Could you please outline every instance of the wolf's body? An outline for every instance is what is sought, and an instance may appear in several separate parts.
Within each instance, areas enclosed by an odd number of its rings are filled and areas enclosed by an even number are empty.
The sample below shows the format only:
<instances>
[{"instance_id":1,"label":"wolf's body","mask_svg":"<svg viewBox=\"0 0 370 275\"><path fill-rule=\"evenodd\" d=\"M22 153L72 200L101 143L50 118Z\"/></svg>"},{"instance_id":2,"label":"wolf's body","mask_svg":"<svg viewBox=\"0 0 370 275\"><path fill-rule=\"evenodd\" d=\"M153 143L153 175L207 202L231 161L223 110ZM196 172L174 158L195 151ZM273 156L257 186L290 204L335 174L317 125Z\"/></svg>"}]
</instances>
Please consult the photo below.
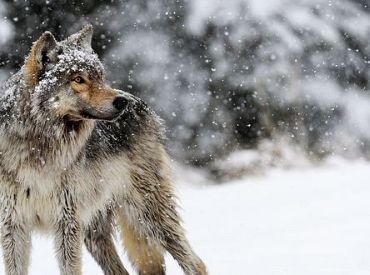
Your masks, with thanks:
<instances>
[{"instance_id":1,"label":"wolf's body","mask_svg":"<svg viewBox=\"0 0 370 275\"><path fill-rule=\"evenodd\" d=\"M111 235L114 218L122 234L123 241L130 260L140 274L164 274L163 252L168 251L177 260L186 274L206 274L205 266L192 250L186 239L176 210L167 156L162 141L163 130L159 119L142 101L126 93L111 89L105 83L102 65L90 47L92 28L88 26L78 33L61 42L56 42L50 33L45 33L34 45L22 69L3 86L0 102L0 194L2 247L7 275L27 275L31 245L31 233L35 228L53 233L61 275L81 275L81 247L83 241L106 274L128 274L115 251Z\"/></svg>"}]
</instances>

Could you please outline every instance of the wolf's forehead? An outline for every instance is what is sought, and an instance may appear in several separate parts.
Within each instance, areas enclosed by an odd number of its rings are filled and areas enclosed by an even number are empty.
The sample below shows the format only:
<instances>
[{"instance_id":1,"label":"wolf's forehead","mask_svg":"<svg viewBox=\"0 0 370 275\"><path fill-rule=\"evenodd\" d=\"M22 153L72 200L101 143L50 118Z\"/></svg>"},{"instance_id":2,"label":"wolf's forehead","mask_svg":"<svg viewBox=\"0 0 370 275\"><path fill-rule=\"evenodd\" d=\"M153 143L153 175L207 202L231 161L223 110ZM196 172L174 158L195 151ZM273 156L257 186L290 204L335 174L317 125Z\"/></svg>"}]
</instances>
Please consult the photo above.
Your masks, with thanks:
<instances>
[{"instance_id":1,"label":"wolf's forehead","mask_svg":"<svg viewBox=\"0 0 370 275\"><path fill-rule=\"evenodd\" d=\"M57 66L59 71L68 71L72 73L84 71L95 73L102 75L104 74L104 69L102 64L97 55L92 51L85 50L85 49L76 48L74 49L64 49L62 53L58 57L58 62Z\"/></svg>"}]
</instances>

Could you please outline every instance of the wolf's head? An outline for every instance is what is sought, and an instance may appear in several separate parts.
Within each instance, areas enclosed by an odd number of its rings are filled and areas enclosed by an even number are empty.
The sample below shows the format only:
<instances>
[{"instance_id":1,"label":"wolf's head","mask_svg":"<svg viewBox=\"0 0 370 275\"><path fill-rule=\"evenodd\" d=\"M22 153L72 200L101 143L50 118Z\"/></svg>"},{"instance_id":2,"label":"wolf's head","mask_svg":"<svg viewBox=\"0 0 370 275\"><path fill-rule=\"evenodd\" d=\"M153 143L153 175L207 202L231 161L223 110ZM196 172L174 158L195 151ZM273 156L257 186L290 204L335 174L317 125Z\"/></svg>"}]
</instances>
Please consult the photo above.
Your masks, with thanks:
<instances>
[{"instance_id":1,"label":"wolf's head","mask_svg":"<svg viewBox=\"0 0 370 275\"><path fill-rule=\"evenodd\" d=\"M25 78L28 86L31 87L31 105L36 109L42 108L52 115L73 120L97 119L104 120L114 120L122 113L131 97L128 93L121 92L110 87L106 82L104 69L98 57L93 51L91 47L91 42L93 31L92 25L87 25L80 31L72 35L61 42L57 42L53 35L49 32L43 33L39 39L35 42L27 59L24 68Z\"/></svg>"}]
</instances>

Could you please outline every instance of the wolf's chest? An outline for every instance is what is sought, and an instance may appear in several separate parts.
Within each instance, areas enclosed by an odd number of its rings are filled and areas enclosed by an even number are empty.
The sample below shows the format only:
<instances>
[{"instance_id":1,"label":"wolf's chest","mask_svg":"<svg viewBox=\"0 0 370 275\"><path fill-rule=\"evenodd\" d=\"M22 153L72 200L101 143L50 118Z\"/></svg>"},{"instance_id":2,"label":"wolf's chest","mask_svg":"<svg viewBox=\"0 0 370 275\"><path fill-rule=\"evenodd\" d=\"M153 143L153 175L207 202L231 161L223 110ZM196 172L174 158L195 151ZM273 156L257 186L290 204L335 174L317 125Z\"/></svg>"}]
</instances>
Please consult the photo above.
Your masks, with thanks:
<instances>
[{"instance_id":1,"label":"wolf's chest","mask_svg":"<svg viewBox=\"0 0 370 275\"><path fill-rule=\"evenodd\" d=\"M57 172L53 171L48 172L47 169L38 170L27 166L23 166L25 167L21 167L17 170L16 177L16 182L21 188L28 189L32 189L34 193L35 193L41 196L47 196L51 193L56 192L56 190L60 188L61 182L61 172Z\"/></svg>"},{"instance_id":2,"label":"wolf's chest","mask_svg":"<svg viewBox=\"0 0 370 275\"><path fill-rule=\"evenodd\" d=\"M15 182L5 181L1 183L0 189L2 196L11 199L15 198L14 205L15 209L27 223L32 227L48 229L56 220L59 210L59 197L60 184L55 177L52 177L28 170L20 169ZM2 207L4 207L8 200L4 200Z\"/></svg>"}]
</instances>

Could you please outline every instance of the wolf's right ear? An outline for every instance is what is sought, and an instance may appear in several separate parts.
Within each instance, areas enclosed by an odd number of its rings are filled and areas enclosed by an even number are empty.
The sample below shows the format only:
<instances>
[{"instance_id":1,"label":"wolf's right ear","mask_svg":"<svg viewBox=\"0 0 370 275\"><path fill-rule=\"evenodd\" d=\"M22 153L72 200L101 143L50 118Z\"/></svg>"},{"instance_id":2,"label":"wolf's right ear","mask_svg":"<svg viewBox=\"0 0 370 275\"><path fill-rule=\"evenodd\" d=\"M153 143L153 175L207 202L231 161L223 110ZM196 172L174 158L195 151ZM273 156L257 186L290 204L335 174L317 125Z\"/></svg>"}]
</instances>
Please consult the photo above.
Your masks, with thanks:
<instances>
[{"instance_id":1,"label":"wolf's right ear","mask_svg":"<svg viewBox=\"0 0 370 275\"><path fill-rule=\"evenodd\" d=\"M52 60L53 50L57 47L57 42L53 35L50 32L46 31L40 37L33 45L30 53L25 63L26 77L28 84L34 86L38 83L40 76L44 73L46 65Z\"/></svg>"}]
</instances>

